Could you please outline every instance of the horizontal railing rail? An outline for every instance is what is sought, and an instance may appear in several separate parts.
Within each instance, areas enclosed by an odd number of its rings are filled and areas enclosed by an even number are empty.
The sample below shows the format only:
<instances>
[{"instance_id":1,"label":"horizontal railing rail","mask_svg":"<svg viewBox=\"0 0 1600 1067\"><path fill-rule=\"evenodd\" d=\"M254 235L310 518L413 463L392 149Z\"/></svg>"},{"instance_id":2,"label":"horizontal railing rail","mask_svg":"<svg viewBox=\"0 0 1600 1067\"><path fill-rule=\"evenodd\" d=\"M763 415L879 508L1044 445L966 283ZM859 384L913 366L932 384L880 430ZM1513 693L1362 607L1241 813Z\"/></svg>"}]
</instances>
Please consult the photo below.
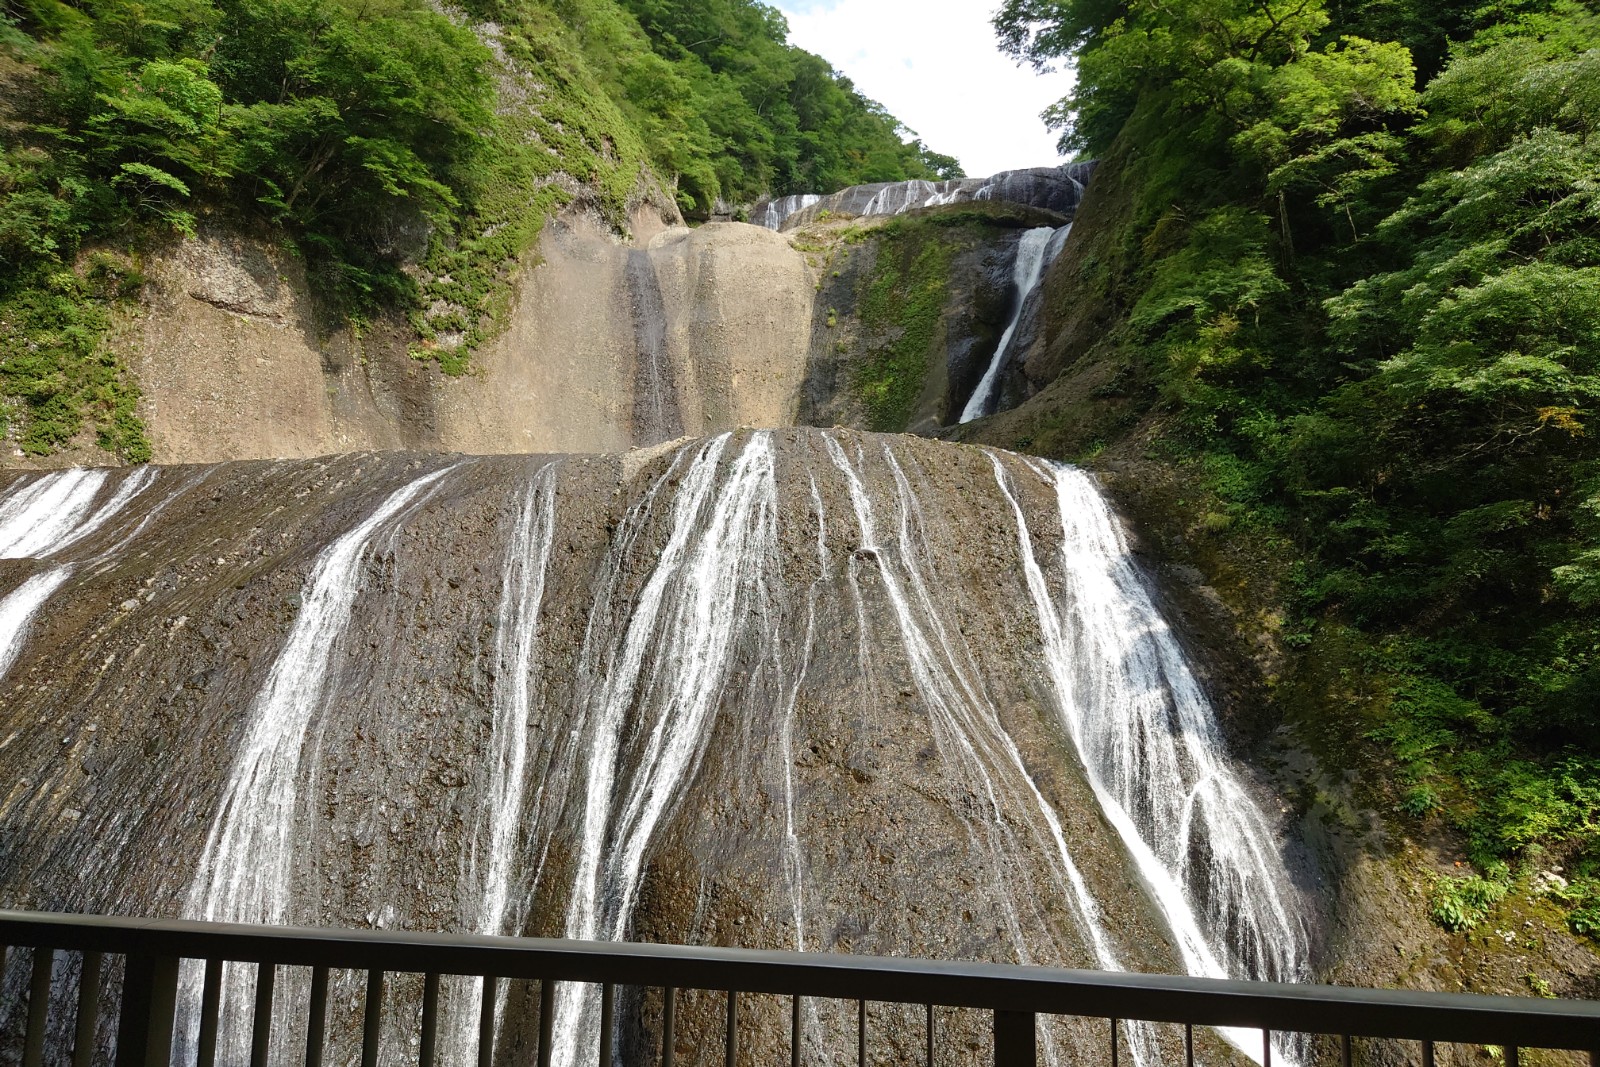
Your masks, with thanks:
<instances>
[{"instance_id":1,"label":"horizontal railing rail","mask_svg":"<svg viewBox=\"0 0 1600 1067\"><path fill-rule=\"evenodd\" d=\"M794 997L793 1063L799 1063L800 997L860 1002L864 1054L866 1002L928 1005L928 1063L933 1055L933 1005L994 1011L995 1062L1009 1067L1036 1063L1035 1017L1041 1014L1112 1020L1112 1050L1118 1020L1185 1024L1186 1045L1197 1025L1339 1036L1343 1062L1349 1064L1351 1037L1420 1041L1426 1067L1438 1042L1503 1046L1508 1067L1516 1067L1518 1048L1583 1050L1600 1066L1600 1002L1229 980L985 963L722 948L393 931L309 929L0 910L0 989L11 957L5 947L34 949L23 1067L39 1067L54 953L83 952L85 975L98 974L103 954L123 955L128 960L118 1027L117 1067L166 1067L170 1058L179 959L207 961L201 1064L205 1067L206 1025L214 1043L216 994L221 961L259 964L268 1017L276 966L312 967L312 1012L325 999L328 968L368 971L367 1042L377 1040L376 1002L386 973L425 974L422 1067L432 1063L439 974L541 981L541 1063L548 1062L552 984L575 981L604 987L603 1013L609 1018L615 986L660 987L663 993L665 1044L670 1046L674 992L695 989ZM80 1045L92 1032L99 996L81 981L76 1027ZM737 1051L738 997L728 996L728 1063ZM601 1064L609 1067L610 1030L602 1026ZM486 1039L495 984L485 981Z\"/></svg>"}]
</instances>

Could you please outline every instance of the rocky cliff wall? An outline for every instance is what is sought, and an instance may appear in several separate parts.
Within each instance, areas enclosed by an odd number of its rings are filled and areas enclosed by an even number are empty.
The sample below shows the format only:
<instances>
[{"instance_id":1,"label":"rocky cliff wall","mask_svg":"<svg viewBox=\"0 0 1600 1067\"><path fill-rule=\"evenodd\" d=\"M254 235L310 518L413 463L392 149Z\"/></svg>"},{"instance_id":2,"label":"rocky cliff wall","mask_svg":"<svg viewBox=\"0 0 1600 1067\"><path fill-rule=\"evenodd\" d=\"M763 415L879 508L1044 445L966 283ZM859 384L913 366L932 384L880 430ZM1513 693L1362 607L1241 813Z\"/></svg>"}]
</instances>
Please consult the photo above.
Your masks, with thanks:
<instances>
[{"instance_id":1,"label":"rocky cliff wall","mask_svg":"<svg viewBox=\"0 0 1600 1067\"><path fill-rule=\"evenodd\" d=\"M746 424L777 426L795 423L810 341L814 280L804 258L780 235L738 223L667 229L630 245L576 213L549 227L535 259L522 269L501 332L475 355L470 373L452 378L406 352L410 334L402 322L381 320L363 329L330 329L320 322L299 262L260 240L218 228L153 259L141 309L112 342L130 351L157 462L304 457L361 449L432 448L479 453L614 450Z\"/></svg>"}]
</instances>

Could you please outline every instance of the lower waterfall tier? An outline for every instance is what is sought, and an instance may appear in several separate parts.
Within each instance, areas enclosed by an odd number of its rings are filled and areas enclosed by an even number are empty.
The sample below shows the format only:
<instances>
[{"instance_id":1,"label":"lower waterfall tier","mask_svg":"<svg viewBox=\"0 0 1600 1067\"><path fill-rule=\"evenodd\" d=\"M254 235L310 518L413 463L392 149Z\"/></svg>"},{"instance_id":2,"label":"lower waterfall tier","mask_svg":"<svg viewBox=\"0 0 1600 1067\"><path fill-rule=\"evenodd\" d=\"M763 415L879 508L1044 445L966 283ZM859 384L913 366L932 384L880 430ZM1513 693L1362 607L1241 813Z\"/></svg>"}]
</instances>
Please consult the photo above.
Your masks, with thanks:
<instances>
[{"instance_id":1,"label":"lower waterfall tier","mask_svg":"<svg viewBox=\"0 0 1600 1067\"><path fill-rule=\"evenodd\" d=\"M372 926L730 945L1291 978L1306 976L1312 929L1281 832L1228 759L1208 705L1137 572L1115 519L1085 474L998 452L905 438L801 430L731 434L623 457L458 457L389 453L101 474L87 528L0 565L0 830L0 906L352 927ZM597 1004L575 988L557 998L558 1064L588 1061ZM248 1058L249 976L229 981L222 1063ZM500 1003L506 1056L531 1038L536 999L514 989ZM471 1062L477 1010L465 982L445 999L461 1062ZM770 1029L754 1007L751 1062L774 1060L787 1045L787 1008L775 1005ZM13 475L0 486L0 543L22 500L53 475ZM1063 1062L1100 1045L1105 1035L1051 1026L1045 1052ZM713 1033L722 1002L710 996L683 1002L683 1031ZM977 1026L954 1021L951 1063L981 1060ZM654 1014L631 1001L622 1044L653 1041ZM1137 1030L1128 1039L1134 1061L1154 1063L1171 1037ZM824 1049L854 1041L840 1021L809 1028ZM330 1063L352 1055L351 1034L334 1035ZM906 1027L904 1060L920 1056L920 1029Z\"/></svg>"}]
</instances>

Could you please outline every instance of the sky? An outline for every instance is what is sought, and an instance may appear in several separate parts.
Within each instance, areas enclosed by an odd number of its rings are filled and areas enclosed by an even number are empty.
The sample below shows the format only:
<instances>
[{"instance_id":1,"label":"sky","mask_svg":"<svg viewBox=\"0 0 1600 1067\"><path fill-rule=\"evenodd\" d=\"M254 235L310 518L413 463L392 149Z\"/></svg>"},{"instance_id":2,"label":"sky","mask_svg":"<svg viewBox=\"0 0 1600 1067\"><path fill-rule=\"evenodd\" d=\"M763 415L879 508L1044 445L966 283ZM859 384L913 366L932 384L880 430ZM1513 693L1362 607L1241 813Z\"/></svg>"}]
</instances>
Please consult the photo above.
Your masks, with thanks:
<instances>
[{"instance_id":1,"label":"sky","mask_svg":"<svg viewBox=\"0 0 1600 1067\"><path fill-rule=\"evenodd\" d=\"M1054 134L1046 129L1038 114L1070 90L1071 73L1037 74L1000 54L989 20L1000 0L778 0L777 5L789 21L791 43L822 56L853 81L859 92L879 103L917 134L930 149L957 157L968 175L978 177L1009 169L1059 163Z\"/></svg>"}]
</instances>

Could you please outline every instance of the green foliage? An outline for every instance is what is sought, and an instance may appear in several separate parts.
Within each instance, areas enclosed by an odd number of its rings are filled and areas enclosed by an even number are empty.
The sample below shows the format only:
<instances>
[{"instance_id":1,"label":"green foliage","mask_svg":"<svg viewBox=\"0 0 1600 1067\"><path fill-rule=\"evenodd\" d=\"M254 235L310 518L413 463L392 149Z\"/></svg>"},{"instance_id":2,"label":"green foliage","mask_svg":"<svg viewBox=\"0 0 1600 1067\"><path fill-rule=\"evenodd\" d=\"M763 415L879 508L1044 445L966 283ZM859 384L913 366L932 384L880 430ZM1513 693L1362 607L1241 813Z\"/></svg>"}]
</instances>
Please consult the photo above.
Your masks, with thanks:
<instances>
[{"instance_id":1,"label":"green foliage","mask_svg":"<svg viewBox=\"0 0 1600 1067\"><path fill-rule=\"evenodd\" d=\"M0 284L0 391L10 400L3 408L6 431L27 455L43 456L72 441L87 424L94 428L98 445L128 462L148 461L151 449L135 410L139 393L117 360L107 351L104 339L112 307L136 293L143 280L124 264L108 257L92 257L85 273L63 268L43 275L14 277Z\"/></svg>"},{"instance_id":2,"label":"green foliage","mask_svg":"<svg viewBox=\"0 0 1600 1067\"><path fill-rule=\"evenodd\" d=\"M1207 531L1269 530L1294 550L1292 646L1314 652L1322 631L1359 633L1365 690L1375 694L1362 729L1394 759L1393 802L1405 818L1438 819L1461 832L1479 869L1539 852L1600 870L1600 721L1600 462L1594 426L1600 390L1600 16L1569 0L1529 0L1499 5L1380 0L1339 5L1268 0L1007 0L995 20L1006 50L1038 65L1069 58L1079 70L1074 94L1051 112L1071 146L1107 155L1129 201L1126 220L1092 265L1123 307L1123 325L1104 340L1108 357L1139 368L1171 415L1163 444L1208 493ZM1497 877L1441 882L1431 906L1445 926L1468 927L1504 888ZM1600 928L1594 897L1571 897L1575 928Z\"/></svg>"},{"instance_id":3,"label":"green foliage","mask_svg":"<svg viewBox=\"0 0 1600 1067\"><path fill-rule=\"evenodd\" d=\"M0 263L18 279L59 273L86 246L120 246L195 231L199 214L222 212L275 226L301 256L334 321L364 319L382 307L408 309L419 336L415 351L458 374L506 309L514 273L553 213L581 194L620 232L656 170L686 210L710 210L716 200L958 172L954 160L931 152L818 58L789 46L782 16L754 0L696 3L601 0L476 0L467 6L476 26L423 0L103 0L77 7L55 0L21 0L0 23L0 45L32 80L27 93L2 105L10 118L0 143Z\"/></svg>"},{"instance_id":4,"label":"green foliage","mask_svg":"<svg viewBox=\"0 0 1600 1067\"><path fill-rule=\"evenodd\" d=\"M1429 901L1429 915L1447 930L1458 931L1469 929L1481 922L1493 906L1505 897L1508 888L1504 882L1473 876L1460 877L1441 877L1434 882Z\"/></svg>"},{"instance_id":5,"label":"green foliage","mask_svg":"<svg viewBox=\"0 0 1600 1067\"><path fill-rule=\"evenodd\" d=\"M652 53L619 52L613 37L614 78L629 114L636 117L657 167L678 179L680 200L687 210L708 211L715 200L748 201L762 196L835 189L865 182L961 176L955 159L929 150L878 104L862 96L821 58L787 44L787 25L777 9L751 0L620 0L645 31Z\"/></svg>"}]
</instances>

